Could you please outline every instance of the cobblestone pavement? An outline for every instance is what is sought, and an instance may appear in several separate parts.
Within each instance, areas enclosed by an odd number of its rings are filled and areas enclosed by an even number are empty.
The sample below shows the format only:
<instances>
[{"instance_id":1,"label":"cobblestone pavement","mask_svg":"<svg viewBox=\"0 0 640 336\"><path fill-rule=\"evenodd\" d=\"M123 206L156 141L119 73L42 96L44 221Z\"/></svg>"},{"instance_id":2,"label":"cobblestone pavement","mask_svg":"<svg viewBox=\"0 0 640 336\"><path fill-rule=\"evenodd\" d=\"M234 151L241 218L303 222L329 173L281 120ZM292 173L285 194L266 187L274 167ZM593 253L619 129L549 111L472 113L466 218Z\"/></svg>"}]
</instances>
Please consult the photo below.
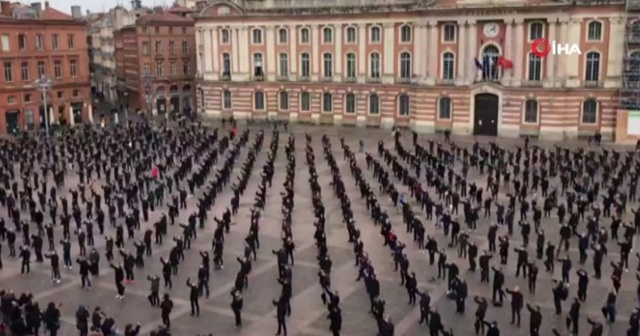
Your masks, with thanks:
<instances>
[{"instance_id":1,"label":"cobblestone pavement","mask_svg":"<svg viewBox=\"0 0 640 336\"><path fill-rule=\"evenodd\" d=\"M241 201L241 207L225 245L225 268L212 273L210 298L201 301L201 317L190 316L186 278L195 278L200 260L198 251L211 249L214 216L220 216L230 202L231 193L228 188L219 196L206 229L198 232L198 237L180 268L180 276L174 278L174 288L168 290L176 306L172 314L173 335L190 336L199 334L228 335L268 335L276 332L275 310L271 303L279 294L276 261L270 250L280 247L281 196L286 156L281 152L276 161L276 175L267 197L267 206L261 224L261 247L249 281L250 286L244 297L243 328L234 328L233 315L229 306L231 299L229 293L239 266L234 259L243 253L242 241L249 228L249 214L257 187L259 176L254 174ZM297 246L294 269L292 306L294 310L288 321L289 335L329 335L326 311L320 299L320 287L317 280L316 250L313 244L313 219L308 215L311 205L308 170L304 156L304 132L312 133L316 153L321 153L321 134L325 132L331 136L334 153L338 161L364 243L379 277L388 312L396 323L396 335L427 335L428 329L418 325L419 313L417 306L408 305L406 292L400 284L399 274L393 271L393 262L360 197L339 146L339 137L344 136L347 143L355 149L360 139L364 139L368 151L375 152L376 143L381 139L391 145L392 137L388 130L293 126L289 131L297 133L296 150L295 204L292 235ZM136 283L127 286L125 300L117 300L112 271L103 259L99 276L93 279L94 285L91 291L81 290L77 269L63 271L62 283L54 285L49 281L49 264L33 265L30 275L20 275L19 260L4 256L4 268L0 272L0 287L34 294L43 308L49 301L62 302L63 326L60 335L75 335L75 311L80 303L92 308L99 306L123 328L124 324L140 322L144 336L161 323L159 310L150 307L147 299L149 284L145 279L147 275L161 275L160 256L168 257L169 243L154 248L153 257L146 257L144 270L136 270ZM357 273L337 199L333 193L329 166L322 155L317 154L316 162L327 214L327 231L330 255L335 265L331 283L340 293L343 312L343 335L375 335L376 323L368 314L368 300L363 283L354 281ZM380 195L379 200L390 216L400 240L406 242L412 270L416 272L420 288L429 290L434 304L442 315L445 326L453 328L456 335L473 335L475 305L469 298L465 315L454 314L454 303L445 297L446 283L432 280L436 268L428 265L427 256L414 246L411 236L405 232L400 213L392 205L388 197ZM526 301L542 306L544 321L540 335L550 335L552 326L564 330L564 318L554 316L551 292L553 277L541 269L536 296L525 294ZM626 273L618 302L619 322L606 328L607 335L622 335L626 330L626 320L636 303L634 272ZM600 311L611 283L604 275L602 280L591 279L588 299L582 310L581 335L587 332L586 316L602 319ZM521 328L510 325L509 307L489 308L487 320L498 320L504 335L528 335L528 313L524 312ZM479 274L466 271L469 263L458 258L455 250L448 248L449 260L456 261L469 285L470 295L490 296L490 286L480 284ZM511 256L505 271L507 286L526 288L526 279L515 277L515 257ZM491 219L481 219L478 231L471 235L482 251L486 247L486 229ZM556 240L557 220L552 218L543 222L548 239ZM189 214L195 211L196 196L188 200L189 209L181 212L180 222L185 223ZM444 240L442 233L434 228L433 223L425 221L428 234L437 236L442 247ZM157 209L143 226L143 230L154 222L165 209ZM469 179L484 187L485 179L472 170ZM266 147L258 157L255 167L259 169L267 158ZM611 244L608 260L616 260L618 248ZM571 257L577 270L576 242L572 242ZM514 140L505 141L493 138L480 142L497 141L508 146L514 146ZM104 238L96 237L96 247L103 254ZM372 187L378 187L370 172L364 173ZM364 154L358 154L358 165L366 169ZM77 176L69 176L67 182L69 188L77 183ZM457 142L471 144L474 138L458 138ZM240 166L246 157L246 148L235 166ZM170 226L170 234L179 235L178 228ZM518 246L520 237L516 234L511 246ZM281 134L281 147L287 142L287 135ZM393 181L400 190L406 190L398 180ZM603 275L610 274L610 266L604 266ZM577 277L572 275L572 297ZM439 136L421 136L420 142ZM268 130L264 147L269 143L271 136ZM115 235L114 229L107 227L107 234ZM585 268L593 274L589 260ZM127 248L131 249L133 242L127 240ZM410 135L403 140L409 145ZM0 215L7 217L3 207ZM535 255L531 245L529 255ZM240 174L237 167L233 175ZM74 244L74 257L78 253Z\"/></svg>"}]
</instances>

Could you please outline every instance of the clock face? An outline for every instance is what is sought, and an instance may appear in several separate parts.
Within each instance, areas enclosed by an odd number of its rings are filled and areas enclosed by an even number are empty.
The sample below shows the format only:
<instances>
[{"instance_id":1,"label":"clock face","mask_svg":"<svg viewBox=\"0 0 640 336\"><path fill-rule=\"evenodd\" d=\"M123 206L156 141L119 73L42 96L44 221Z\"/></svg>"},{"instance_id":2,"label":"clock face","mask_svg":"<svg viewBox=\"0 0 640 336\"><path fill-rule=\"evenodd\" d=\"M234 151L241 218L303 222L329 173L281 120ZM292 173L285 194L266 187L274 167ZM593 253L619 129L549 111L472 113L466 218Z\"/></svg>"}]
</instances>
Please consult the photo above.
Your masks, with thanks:
<instances>
[{"instance_id":1,"label":"clock face","mask_svg":"<svg viewBox=\"0 0 640 336\"><path fill-rule=\"evenodd\" d=\"M487 37L492 38L496 37L499 33L500 28L498 24L496 23L488 23L484 25L483 29L484 31L484 35Z\"/></svg>"}]
</instances>

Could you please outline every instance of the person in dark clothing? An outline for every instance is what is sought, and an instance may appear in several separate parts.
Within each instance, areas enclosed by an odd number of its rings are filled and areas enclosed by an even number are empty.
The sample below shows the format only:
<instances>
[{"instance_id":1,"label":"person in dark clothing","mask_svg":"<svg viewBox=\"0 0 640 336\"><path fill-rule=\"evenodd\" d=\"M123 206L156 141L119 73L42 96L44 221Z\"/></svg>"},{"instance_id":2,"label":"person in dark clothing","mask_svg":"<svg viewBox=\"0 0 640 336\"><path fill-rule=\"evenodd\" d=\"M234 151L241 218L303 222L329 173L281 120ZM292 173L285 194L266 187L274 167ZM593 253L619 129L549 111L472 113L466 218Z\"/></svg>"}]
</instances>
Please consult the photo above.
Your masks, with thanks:
<instances>
[{"instance_id":1,"label":"person in dark clothing","mask_svg":"<svg viewBox=\"0 0 640 336\"><path fill-rule=\"evenodd\" d=\"M242 325L242 320L241 313L243 306L243 299L242 294L240 290L235 289L231 291L232 300L231 305L231 307L235 317L235 326L237 327L241 327Z\"/></svg>"},{"instance_id":2,"label":"person in dark clothing","mask_svg":"<svg viewBox=\"0 0 640 336\"><path fill-rule=\"evenodd\" d=\"M190 279L187 279L186 284L190 289L190 296L189 296L191 308L191 315L194 316L199 316L200 311L199 302L199 296L200 288L198 283L191 283Z\"/></svg>"},{"instance_id":3,"label":"person in dark clothing","mask_svg":"<svg viewBox=\"0 0 640 336\"><path fill-rule=\"evenodd\" d=\"M286 321L287 311L287 298L282 297L278 300L273 300L272 302L275 307L276 305L276 316L278 324L278 330L276 335L280 335L283 332L285 336L287 335Z\"/></svg>"},{"instance_id":4,"label":"person in dark clothing","mask_svg":"<svg viewBox=\"0 0 640 336\"><path fill-rule=\"evenodd\" d=\"M169 294L164 293L163 300L160 305L162 322L167 329L170 329L171 325L170 318L170 314L174 306L173 302L170 298Z\"/></svg>"},{"instance_id":5,"label":"person in dark clothing","mask_svg":"<svg viewBox=\"0 0 640 336\"><path fill-rule=\"evenodd\" d=\"M529 336L539 336L539 333L540 327L542 323L542 315L540 311L540 307L538 306L531 306L531 305L527 303L526 306L530 314Z\"/></svg>"}]
</instances>

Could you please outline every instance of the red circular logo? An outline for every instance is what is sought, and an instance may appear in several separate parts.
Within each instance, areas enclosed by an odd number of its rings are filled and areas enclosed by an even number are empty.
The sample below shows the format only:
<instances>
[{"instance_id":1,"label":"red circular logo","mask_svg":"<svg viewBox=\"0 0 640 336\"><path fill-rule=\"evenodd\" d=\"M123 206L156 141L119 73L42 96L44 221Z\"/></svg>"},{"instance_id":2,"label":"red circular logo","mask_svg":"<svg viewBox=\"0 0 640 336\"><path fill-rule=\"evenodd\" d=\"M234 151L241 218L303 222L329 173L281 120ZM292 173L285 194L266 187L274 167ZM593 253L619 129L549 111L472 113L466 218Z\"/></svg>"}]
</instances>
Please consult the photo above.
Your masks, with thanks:
<instances>
[{"instance_id":1,"label":"red circular logo","mask_svg":"<svg viewBox=\"0 0 640 336\"><path fill-rule=\"evenodd\" d=\"M543 38L539 38L534 40L531 47L531 52L536 56L540 58L546 57L551 51L551 47L550 42Z\"/></svg>"}]
</instances>

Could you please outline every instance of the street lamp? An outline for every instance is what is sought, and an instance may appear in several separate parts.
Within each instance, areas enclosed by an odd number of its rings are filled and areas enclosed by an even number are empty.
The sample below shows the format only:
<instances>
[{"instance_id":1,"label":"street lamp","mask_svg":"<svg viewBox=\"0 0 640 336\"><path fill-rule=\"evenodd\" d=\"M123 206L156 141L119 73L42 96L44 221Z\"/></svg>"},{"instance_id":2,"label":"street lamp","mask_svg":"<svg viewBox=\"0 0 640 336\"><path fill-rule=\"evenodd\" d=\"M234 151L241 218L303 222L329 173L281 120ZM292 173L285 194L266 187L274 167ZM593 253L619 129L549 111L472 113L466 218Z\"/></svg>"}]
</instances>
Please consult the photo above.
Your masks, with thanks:
<instances>
[{"instance_id":1,"label":"street lamp","mask_svg":"<svg viewBox=\"0 0 640 336\"><path fill-rule=\"evenodd\" d=\"M129 109L128 102L128 92L126 87L126 83L121 82L119 84L118 82L118 87L119 97L124 97L124 102L120 100L120 107L124 109L125 115L125 121L128 125L128 107Z\"/></svg>"},{"instance_id":2,"label":"street lamp","mask_svg":"<svg viewBox=\"0 0 640 336\"><path fill-rule=\"evenodd\" d=\"M153 105L153 100L152 102L153 96L153 83L155 79L154 77L148 74L143 74L145 75L142 75L141 79L144 85L146 97L147 99L147 109L152 115Z\"/></svg>"},{"instance_id":3,"label":"street lamp","mask_svg":"<svg viewBox=\"0 0 640 336\"><path fill-rule=\"evenodd\" d=\"M53 84L52 80L43 75L35 81L35 84L41 93L42 97L44 114L45 118L45 133L48 137L49 133L49 112L47 106L47 92L51 89Z\"/></svg>"}]
</instances>

